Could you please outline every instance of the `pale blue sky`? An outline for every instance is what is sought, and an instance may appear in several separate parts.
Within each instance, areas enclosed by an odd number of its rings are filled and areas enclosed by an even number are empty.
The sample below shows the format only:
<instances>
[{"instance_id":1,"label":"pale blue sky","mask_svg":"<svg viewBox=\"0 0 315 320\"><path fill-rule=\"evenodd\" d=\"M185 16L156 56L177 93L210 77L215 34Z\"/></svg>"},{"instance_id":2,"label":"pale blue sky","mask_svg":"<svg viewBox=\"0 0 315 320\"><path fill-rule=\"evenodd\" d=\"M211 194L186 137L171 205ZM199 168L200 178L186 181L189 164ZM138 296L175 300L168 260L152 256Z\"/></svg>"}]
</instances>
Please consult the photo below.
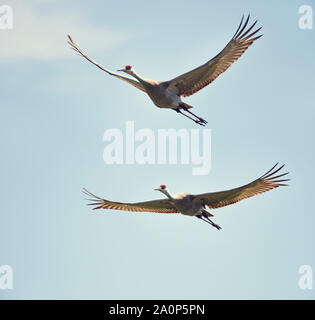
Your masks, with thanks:
<instances>
[{"instance_id":1,"label":"pale blue sky","mask_svg":"<svg viewBox=\"0 0 315 320\"><path fill-rule=\"evenodd\" d=\"M0 1L12 5L14 12L14 28L10 31L0 30L1 106L0 128L1 140L1 156L0 265L10 264L14 271L14 290L0 292L0 298L13 299L120 299L315 299L314 290L304 291L298 288L298 266L306 264L315 268L314 243L314 171L315 31L298 29L298 7L303 4L315 5L311 0L266 2L258 1L94 1L34 1ZM126 120L134 120L136 128L196 128L195 124L170 111L157 109L143 93L124 83L107 75L74 54L66 45L66 34L70 33L83 49L101 63L114 70L131 63L143 77L167 80L205 62L219 52L233 35L242 15L248 13L258 19L264 34L230 69L204 90L185 100L195 107L194 111L207 119L212 133L212 170L208 176L191 176L191 166L157 165L138 165L106 166L102 158L104 148L103 135L107 128L124 129ZM290 185L215 211L215 222L222 226L221 232L191 217L107 211L93 212L85 204L81 190L83 186L108 199L127 202L155 199L161 196L152 189L164 182L172 193L180 191L195 193L226 189L248 183L262 174L278 161L285 163L291 179Z\"/></svg>"}]
</instances>

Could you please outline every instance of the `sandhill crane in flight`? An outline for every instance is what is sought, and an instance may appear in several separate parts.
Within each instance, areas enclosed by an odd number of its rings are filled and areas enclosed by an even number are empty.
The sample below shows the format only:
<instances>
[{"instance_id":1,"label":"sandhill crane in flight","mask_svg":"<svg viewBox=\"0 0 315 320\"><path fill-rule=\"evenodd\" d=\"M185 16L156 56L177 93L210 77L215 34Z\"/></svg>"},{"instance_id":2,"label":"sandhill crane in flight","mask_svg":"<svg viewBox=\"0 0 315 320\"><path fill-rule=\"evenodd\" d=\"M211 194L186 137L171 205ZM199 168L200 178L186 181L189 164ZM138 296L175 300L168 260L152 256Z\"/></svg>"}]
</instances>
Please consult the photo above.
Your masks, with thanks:
<instances>
[{"instance_id":1,"label":"sandhill crane in flight","mask_svg":"<svg viewBox=\"0 0 315 320\"><path fill-rule=\"evenodd\" d=\"M96 206L92 209L108 209L138 212L171 213L179 213L190 216L194 216L210 224L219 230L221 227L214 223L209 217L213 216L210 212L206 211L206 207L213 209L230 205L239 201L273 189L282 186L288 186L282 183L290 180L288 179L278 179L288 174L289 172L276 175L285 165L276 168L278 163L267 172L259 178L250 183L240 187L225 191L199 194L196 195L184 193L178 193L171 195L168 191L166 185L161 185L156 189L165 195L168 199L163 199L134 203L125 203L109 201L101 198L84 189L83 192L93 199L87 199L92 202L87 205Z\"/></svg>"},{"instance_id":2,"label":"sandhill crane in flight","mask_svg":"<svg viewBox=\"0 0 315 320\"><path fill-rule=\"evenodd\" d=\"M206 125L207 121L191 112L192 106L182 101L180 97L186 97L192 95L212 82L222 73L228 69L247 49L255 40L259 39L262 35L253 37L262 28L259 28L250 33L258 21L256 21L246 30L250 18L249 14L243 25L244 15L239 26L231 40L221 52L213 58L202 65L169 81L157 81L144 78L137 74L133 67L128 65L118 71L124 72L135 78L135 80L111 71L101 65L84 53L68 34L69 45L79 54L102 70L109 74L127 82L142 91L148 94L155 105L160 108L169 108L203 126ZM190 114L182 113L184 111Z\"/></svg>"}]
</instances>

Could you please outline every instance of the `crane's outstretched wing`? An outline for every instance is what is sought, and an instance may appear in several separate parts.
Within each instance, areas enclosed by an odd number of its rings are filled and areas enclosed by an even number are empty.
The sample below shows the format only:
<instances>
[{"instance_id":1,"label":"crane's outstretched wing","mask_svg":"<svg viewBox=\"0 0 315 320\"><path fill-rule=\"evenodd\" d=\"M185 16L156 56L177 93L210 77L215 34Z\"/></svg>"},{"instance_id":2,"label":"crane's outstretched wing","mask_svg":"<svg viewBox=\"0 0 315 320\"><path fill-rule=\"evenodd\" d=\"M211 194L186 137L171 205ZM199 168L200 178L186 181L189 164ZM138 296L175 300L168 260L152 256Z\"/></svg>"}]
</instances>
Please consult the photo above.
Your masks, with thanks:
<instances>
[{"instance_id":1,"label":"crane's outstretched wing","mask_svg":"<svg viewBox=\"0 0 315 320\"><path fill-rule=\"evenodd\" d=\"M107 69L85 54L80 48L73 40L70 35L68 35L68 39L69 39L68 43L71 47L74 50L78 53L83 57L93 64L97 66L97 67L111 75L116 77L122 80L127 82L140 90L144 92L146 92L146 91L142 84L139 82L130 78L123 76L117 73L111 71Z\"/></svg>"},{"instance_id":2,"label":"crane's outstretched wing","mask_svg":"<svg viewBox=\"0 0 315 320\"><path fill-rule=\"evenodd\" d=\"M289 179L278 179L288 174L289 173L284 173L276 176L275 174L281 170L285 166L283 165L275 170L278 163L275 166L262 176L254 181L248 184L241 187L225 191L208 193L197 195L195 197L203 202L203 204L208 206L210 208L217 208L229 205L237 202L243 199L248 198L267 191L271 190L280 186L286 186L288 185L281 182L289 181Z\"/></svg>"},{"instance_id":3,"label":"crane's outstretched wing","mask_svg":"<svg viewBox=\"0 0 315 320\"><path fill-rule=\"evenodd\" d=\"M171 203L168 199L164 199L135 203L126 203L114 202L103 199L93 194L84 188L82 192L93 198L87 200L92 201L89 205L96 206L92 209L108 209L128 211L137 212L143 212L166 213L179 213L178 211Z\"/></svg>"},{"instance_id":4,"label":"crane's outstretched wing","mask_svg":"<svg viewBox=\"0 0 315 320\"><path fill-rule=\"evenodd\" d=\"M230 41L222 51L216 56L204 64L191 71L177 77L167 82L170 88L179 95L184 97L192 95L212 82L222 73L228 69L247 49L253 42L263 35L260 35L253 38L253 36L262 28L259 28L250 34L248 34L256 24L257 20L253 23L253 25L246 30L245 29L251 16L249 14L243 26L244 15L236 32Z\"/></svg>"}]
</instances>

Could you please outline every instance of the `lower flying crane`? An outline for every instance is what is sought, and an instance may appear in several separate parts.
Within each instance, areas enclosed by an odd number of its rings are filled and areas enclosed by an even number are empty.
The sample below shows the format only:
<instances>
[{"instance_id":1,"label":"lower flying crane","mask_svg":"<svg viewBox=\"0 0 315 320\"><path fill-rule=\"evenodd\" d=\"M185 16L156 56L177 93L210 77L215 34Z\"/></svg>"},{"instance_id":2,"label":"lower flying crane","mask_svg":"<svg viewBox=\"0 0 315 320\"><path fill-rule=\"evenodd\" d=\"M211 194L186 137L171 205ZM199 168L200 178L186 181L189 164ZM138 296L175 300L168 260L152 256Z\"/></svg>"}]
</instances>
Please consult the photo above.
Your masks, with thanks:
<instances>
[{"instance_id":1,"label":"lower flying crane","mask_svg":"<svg viewBox=\"0 0 315 320\"><path fill-rule=\"evenodd\" d=\"M156 190L162 192L168 199L155 200L135 203L125 203L109 201L101 198L84 189L83 192L91 198L89 205L95 206L94 209L109 209L136 212L143 212L166 213L175 214L180 213L189 216L194 216L208 223L219 230L221 227L214 223L209 217L214 216L205 208L214 209L230 205L239 201L273 189L282 186L288 186L282 182L290 181L287 179L280 179L289 173L276 174L285 166L283 165L277 168L278 163L267 172L259 178L250 183L240 187L225 191L199 194L196 195L184 193L178 193L171 195L168 191L166 185L160 185Z\"/></svg>"}]
</instances>

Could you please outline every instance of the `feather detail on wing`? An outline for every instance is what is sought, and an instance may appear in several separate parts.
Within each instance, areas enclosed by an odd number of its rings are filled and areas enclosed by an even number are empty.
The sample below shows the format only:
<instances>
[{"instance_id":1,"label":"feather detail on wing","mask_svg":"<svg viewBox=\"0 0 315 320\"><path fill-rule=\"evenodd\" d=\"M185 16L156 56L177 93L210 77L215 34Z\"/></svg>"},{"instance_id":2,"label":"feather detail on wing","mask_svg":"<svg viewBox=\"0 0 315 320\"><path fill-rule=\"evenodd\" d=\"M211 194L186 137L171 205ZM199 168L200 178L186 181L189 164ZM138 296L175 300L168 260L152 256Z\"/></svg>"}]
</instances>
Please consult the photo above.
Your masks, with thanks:
<instances>
[{"instance_id":1,"label":"feather detail on wing","mask_svg":"<svg viewBox=\"0 0 315 320\"><path fill-rule=\"evenodd\" d=\"M200 199L204 204L210 208L217 208L226 206L237 202L243 199L249 198L261 193L271 190L280 186L288 186L282 183L290 180L288 179L278 179L288 174L289 173L285 173L278 175L274 175L278 172L285 166L283 165L275 170L278 163L275 166L262 176L254 181L248 184L241 187L225 191L219 192L215 192L196 195L195 198Z\"/></svg>"},{"instance_id":2,"label":"feather detail on wing","mask_svg":"<svg viewBox=\"0 0 315 320\"><path fill-rule=\"evenodd\" d=\"M151 201L142 202L134 203L126 203L114 202L103 199L95 195L84 188L82 192L92 198L90 199L86 199L92 202L87 205L96 206L92 209L106 209L119 210L135 212L144 212L165 213L179 213L177 209L172 205L168 199L155 200Z\"/></svg>"},{"instance_id":3,"label":"feather detail on wing","mask_svg":"<svg viewBox=\"0 0 315 320\"><path fill-rule=\"evenodd\" d=\"M249 14L243 26L244 15L236 32L233 37L223 50L219 54L209 61L193 70L179 76L168 82L169 86L174 88L175 91L177 87L178 95L185 97L185 96L189 96L195 93L211 83L222 73L226 71L234 62L238 60L241 56L253 42L261 37L263 35L252 37L262 28L259 28L251 33L250 32L254 27L258 21L254 21L253 25L246 30L250 16Z\"/></svg>"},{"instance_id":4,"label":"feather detail on wing","mask_svg":"<svg viewBox=\"0 0 315 320\"><path fill-rule=\"evenodd\" d=\"M144 92L146 92L146 91L142 84L139 82L130 78L123 76L117 73L111 71L106 68L98 63L83 52L80 48L73 40L69 34L68 37L69 41L67 41L71 48L78 53L83 57L96 66L107 73L120 79L127 82L140 90Z\"/></svg>"}]
</instances>

